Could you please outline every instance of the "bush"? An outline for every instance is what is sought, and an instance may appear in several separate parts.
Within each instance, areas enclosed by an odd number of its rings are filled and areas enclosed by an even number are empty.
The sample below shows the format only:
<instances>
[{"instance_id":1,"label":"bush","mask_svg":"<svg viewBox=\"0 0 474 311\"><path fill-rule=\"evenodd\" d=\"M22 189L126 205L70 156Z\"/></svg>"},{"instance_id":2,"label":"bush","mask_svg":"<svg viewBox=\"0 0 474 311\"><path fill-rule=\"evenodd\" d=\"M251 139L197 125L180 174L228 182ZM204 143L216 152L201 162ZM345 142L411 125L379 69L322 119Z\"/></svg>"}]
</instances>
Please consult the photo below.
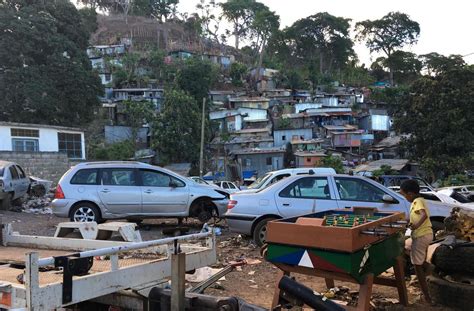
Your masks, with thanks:
<instances>
[{"instance_id":1,"label":"bush","mask_svg":"<svg viewBox=\"0 0 474 311\"><path fill-rule=\"evenodd\" d=\"M130 159L134 157L134 150L135 150L133 142L130 140L120 142L103 146L98 145L90 147L89 158L93 160L102 160L106 161L113 160L126 160Z\"/></svg>"},{"instance_id":2,"label":"bush","mask_svg":"<svg viewBox=\"0 0 474 311\"><path fill-rule=\"evenodd\" d=\"M331 156L327 156L329 157L325 157L322 161L322 166L326 167L330 167L335 169L336 173L340 174L344 173L344 169L342 161L340 158Z\"/></svg>"}]
</instances>

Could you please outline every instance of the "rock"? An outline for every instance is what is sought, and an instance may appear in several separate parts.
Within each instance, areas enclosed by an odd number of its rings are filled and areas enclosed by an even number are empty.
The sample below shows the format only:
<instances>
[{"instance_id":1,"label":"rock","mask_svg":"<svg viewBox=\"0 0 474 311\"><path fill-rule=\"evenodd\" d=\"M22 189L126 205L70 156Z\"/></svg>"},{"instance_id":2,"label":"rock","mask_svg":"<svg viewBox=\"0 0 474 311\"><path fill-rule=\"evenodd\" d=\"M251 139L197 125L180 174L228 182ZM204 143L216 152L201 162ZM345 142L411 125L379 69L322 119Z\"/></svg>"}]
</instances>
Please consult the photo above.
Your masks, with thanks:
<instances>
[{"instance_id":1,"label":"rock","mask_svg":"<svg viewBox=\"0 0 474 311\"><path fill-rule=\"evenodd\" d=\"M324 296L325 297L329 299L331 299L335 297L335 293L333 291L329 291L323 294Z\"/></svg>"},{"instance_id":2,"label":"rock","mask_svg":"<svg viewBox=\"0 0 474 311\"><path fill-rule=\"evenodd\" d=\"M466 208L458 207L454 207L451 212L451 215L445 219L446 232L454 234L456 238L474 242L474 211Z\"/></svg>"}]
</instances>

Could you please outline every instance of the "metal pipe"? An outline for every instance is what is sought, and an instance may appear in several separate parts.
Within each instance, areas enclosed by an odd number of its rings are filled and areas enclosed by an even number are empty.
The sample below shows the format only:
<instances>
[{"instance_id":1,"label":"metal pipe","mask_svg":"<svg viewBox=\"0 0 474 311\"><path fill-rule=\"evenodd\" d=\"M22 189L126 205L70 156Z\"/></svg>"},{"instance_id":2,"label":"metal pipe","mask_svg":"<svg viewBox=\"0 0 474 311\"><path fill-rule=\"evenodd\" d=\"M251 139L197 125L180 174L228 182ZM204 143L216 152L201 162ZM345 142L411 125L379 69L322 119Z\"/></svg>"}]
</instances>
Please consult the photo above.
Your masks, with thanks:
<instances>
[{"instance_id":1,"label":"metal pipe","mask_svg":"<svg viewBox=\"0 0 474 311\"><path fill-rule=\"evenodd\" d=\"M326 311L342 311L345 309L343 307L330 300L326 300L323 296L315 294L313 290L299 283L287 276L283 276L278 284L278 288L287 293L294 298L301 301L307 305L315 310Z\"/></svg>"},{"instance_id":2,"label":"metal pipe","mask_svg":"<svg viewBox=\"0 0 474 311\"><path fill-rule=\"evenodd\" d=\"M155 246L159 245L168 244L180 240L195 239L207 237L211 236L214 233L210 232L205 232L174 237L167 238L148 241L142 242L135 242L125 245L121 246L117 246L92 250L71 254L71 256L80 257L102 256L107 255L115 254L120 252L133 250ZM55 257L46 257L38 260L38 266L54 265Z\"/></svg>"},{"instance_id":3,"label":"metal pipe","mask_svg":"<svg viewBox=\"0 0 474 311\"><path fill-rule=\"evenodd\" d=\"M369 230L365 230L360 232L362 233L362 234L378 236L387 236L389 235L388 232L382 231Z\"/></svg>"}]
</instances>

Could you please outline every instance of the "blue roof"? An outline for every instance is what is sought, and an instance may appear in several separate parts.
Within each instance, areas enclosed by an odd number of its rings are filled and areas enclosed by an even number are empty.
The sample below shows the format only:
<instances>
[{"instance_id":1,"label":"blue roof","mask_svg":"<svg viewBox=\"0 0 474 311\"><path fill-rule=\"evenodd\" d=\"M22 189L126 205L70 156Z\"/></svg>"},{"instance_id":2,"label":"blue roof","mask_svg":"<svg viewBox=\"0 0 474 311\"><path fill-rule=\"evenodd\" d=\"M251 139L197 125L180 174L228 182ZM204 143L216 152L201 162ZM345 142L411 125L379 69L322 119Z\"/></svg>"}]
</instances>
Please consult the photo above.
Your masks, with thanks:
<instances>
[{"instance_id":1,"label":"blue roof","mask_svg":"<svg viewBox=\"0 0 474 311\"><path fill-rule=\"evenodd\" d=\"M244 179L248 179L254 176L255 175L257 175L257 171L253 170L251 171L242 171L242 174Z\"/></svg>"}]
</instances>

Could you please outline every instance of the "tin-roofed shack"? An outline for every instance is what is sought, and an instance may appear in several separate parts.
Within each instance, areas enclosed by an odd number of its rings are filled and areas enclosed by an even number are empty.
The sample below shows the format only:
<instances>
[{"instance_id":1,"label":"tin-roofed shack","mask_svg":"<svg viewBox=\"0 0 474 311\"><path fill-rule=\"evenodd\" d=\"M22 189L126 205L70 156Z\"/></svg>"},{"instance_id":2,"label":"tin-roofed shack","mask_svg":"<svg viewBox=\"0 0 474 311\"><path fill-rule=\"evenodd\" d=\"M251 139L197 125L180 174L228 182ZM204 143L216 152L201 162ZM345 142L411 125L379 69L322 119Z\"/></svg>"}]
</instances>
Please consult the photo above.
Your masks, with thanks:
<instances>
[{"instance_id":1,"label":"tin-roofed shack","mask_svg":"<svg viewBox=\"0 0 474 311\"><path fill-rule=\"evenodd\" d=\"M232 152L231 155L235 156L236 161L241 168L242 174L251 171L256 172L259 177L270 171L278 170L283 168L284 162L284 156L285 150L280 148L256 148L252 149L237 150Z\"/></svg>"}]
</instances>

